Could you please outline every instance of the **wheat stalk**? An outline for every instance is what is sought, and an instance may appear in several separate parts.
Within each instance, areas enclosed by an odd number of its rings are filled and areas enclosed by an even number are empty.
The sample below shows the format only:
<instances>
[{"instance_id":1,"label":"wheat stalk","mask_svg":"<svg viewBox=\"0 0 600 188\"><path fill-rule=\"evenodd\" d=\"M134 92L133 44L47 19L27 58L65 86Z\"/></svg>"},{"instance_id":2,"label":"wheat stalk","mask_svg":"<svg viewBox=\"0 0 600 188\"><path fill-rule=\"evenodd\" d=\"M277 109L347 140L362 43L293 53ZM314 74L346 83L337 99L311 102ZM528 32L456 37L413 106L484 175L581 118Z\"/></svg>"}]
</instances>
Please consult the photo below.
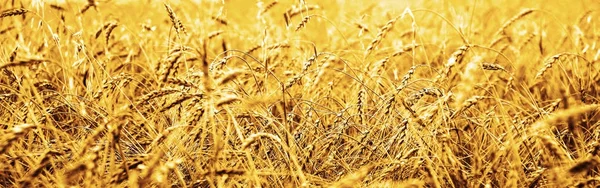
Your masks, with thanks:
<instances>
[{"instance_id":1,"label":"wheat stalk","mask_svg":"<svg viewBox=\"0 0 600 188\"><path fill-rule=\"evenodd\" d=\"M393 27L398 18L394 18L390 20L381 28L380 29L375 38L376 39L373 39L366 49L365 55L366 54L370 54L372 50L374 50L385 37L387 34Z\"/></svg>"},{"instance_id":2,"label":"wheat stalk","mask_svg":"<svg viewBox=\"0 0 600 188\"><path fill-rule=\"evenodd\" d=\"M0 19L7 17L17 16L19 15L23 15L29 12L29 10L22 8L17 8L19 9L15 9L5 10L0 13Z\"/></svg>"},{"instance_id":3,"label":"wheat stalk","mask_svg":"<svg viewBox=\"0 0 600 188\"><path fill-rule=\"evenodd\" d=\"M266 133L254 133L244 140L241 146L242 149L249 149L249 146L258 141L263 137L269 138L279 143L283 141L277 136L272 134Z\"/></svg>"},{"instance_id":4,"label":"wheat stalk","mask_svg":"<svg viewBox=\"0 0 600 188\"><path fill-rule=\"evenodd\" d=\"M173 27L178 35L182 32L185 34L187 34L184 26L181 22L181 21L177 16L171 7L171 6L166 3L164 3L165 8L173 25Z\"/></svg>"},{"instance_id":5,"label":"wheat stalk","mask_svg":"<svg viewBox=\"0 0 600 188\"><path fill-rule=\"evenodd\" d=\"M535 10L533 9L526 9L524 10L515 16L513 17L504 24L500 28L497 33L505 36L507 35L507 31L506 33L507 28L511 26L513 24L518 20L530 14ZM510 41L511 38L507 36Z\"/></svg>"},{"instance_id":6,"label":"wheat stalk","mask_svg":"<svg viewBox=\"0 0 600 188\"><path fill-rule=\"evenodd\" d=\"M452 68L457 64L461 63L465 55L470 48L470 46L468 45L464 45L460 47L454 52L452 54L445 65L443 71L434 79L433 83L438 83L449 76L450 73Z\"/></svg>"}]
</instances>

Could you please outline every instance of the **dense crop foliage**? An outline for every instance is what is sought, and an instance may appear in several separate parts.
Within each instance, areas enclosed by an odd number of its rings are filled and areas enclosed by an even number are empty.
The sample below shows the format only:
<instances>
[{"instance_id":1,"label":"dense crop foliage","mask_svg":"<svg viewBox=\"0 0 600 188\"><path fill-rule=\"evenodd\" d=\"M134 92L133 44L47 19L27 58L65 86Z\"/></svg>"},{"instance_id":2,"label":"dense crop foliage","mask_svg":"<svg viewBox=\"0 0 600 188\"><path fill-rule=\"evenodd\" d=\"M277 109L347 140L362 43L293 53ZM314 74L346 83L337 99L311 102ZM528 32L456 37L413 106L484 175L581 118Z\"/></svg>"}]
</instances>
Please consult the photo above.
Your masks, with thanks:
<instances>
[{"instance_id":1,"label":"dense crop foliage","mask_svg":"<svg viewBox=\"0 0 600 188\"><path fill-rule=\"evenodd\" d=\"M594 187L600 185L600 90L600 1L465 1L459 0L407 1L310 1L306 0L270 1L223 0L219 1L70 1L66 2L0 0L0 187L322 187Z\"/></svg>"}]
</instances>

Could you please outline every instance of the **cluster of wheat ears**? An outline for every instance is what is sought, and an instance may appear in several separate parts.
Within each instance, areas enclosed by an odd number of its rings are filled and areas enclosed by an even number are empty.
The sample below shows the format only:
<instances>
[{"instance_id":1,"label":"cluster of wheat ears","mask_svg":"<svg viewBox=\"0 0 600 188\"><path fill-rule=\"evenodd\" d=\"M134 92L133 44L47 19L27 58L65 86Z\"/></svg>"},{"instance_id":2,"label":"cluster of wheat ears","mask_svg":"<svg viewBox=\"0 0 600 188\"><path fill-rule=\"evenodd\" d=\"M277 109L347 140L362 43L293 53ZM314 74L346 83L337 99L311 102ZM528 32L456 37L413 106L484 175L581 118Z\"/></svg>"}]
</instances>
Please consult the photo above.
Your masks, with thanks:
<instances>
[{"instance_id":1,"label":"cluster of wheat ears","mask_svg":"<svg viewBox=\"0 0 600 188\"><path fill-rule=\"evenodd\" d=\"M460 0L399 2L393 1L224 0L167 2L148 0L121 2L88 0L83 2L54 3L37 0L5 0L0 5L0 187L382 187L594 187L600 185L600 90L599 1L464 1Z\"/></svg>"}]
</instances>

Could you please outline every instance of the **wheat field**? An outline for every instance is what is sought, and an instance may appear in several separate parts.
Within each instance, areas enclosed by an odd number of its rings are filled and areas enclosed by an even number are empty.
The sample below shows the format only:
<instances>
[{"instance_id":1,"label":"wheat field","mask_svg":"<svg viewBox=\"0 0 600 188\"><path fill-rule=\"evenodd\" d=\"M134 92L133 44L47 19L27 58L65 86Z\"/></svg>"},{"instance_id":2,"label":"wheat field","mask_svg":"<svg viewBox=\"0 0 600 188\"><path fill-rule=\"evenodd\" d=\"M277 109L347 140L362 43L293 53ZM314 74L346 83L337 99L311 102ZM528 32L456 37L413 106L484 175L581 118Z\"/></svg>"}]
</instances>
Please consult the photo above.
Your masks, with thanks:
<instances>
[{"instance_id":1,"label":"wheat field","mask_svg":"<svg viewBox=\"0 0 600 188\"><path fill-rule=\"evenodd\" d=\"M153 0L91 0L83 1L5 0L0 5L0 187L494 187L600 187L600 24L600 2L591 0L569 1L552 0L508 1L420 0L403 1L215 0L210 1L194 0L163 1Z\"/></svg>"}]
</instances>

